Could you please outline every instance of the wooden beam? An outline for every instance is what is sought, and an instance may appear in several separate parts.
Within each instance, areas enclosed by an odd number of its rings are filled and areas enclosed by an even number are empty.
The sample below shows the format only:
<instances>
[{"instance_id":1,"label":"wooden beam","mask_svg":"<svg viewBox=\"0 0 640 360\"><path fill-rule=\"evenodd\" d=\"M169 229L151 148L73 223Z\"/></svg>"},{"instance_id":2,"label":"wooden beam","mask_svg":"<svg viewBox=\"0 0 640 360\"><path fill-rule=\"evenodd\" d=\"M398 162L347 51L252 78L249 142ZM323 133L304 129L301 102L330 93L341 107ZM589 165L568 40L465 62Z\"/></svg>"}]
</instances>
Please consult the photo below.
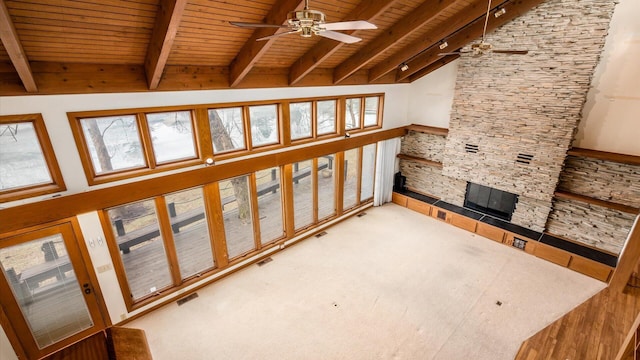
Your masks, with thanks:
<instances>
[{"instance_id":1,"label":"wooden beam","mask_svg":"<svg viewBox=\"0 0 640 360\"><path fill-rule=\"evenodd\" d=\"M450 55L452 56L447 56L431 64L410 76L409 79L412 82L417 80L442 67L460 58L460 55Z\"/></svg>"},{"instance_id":2,"label":"wooden beam","mask_svg":"<svg viewBox=\"0 0 640 360\"><path fill-rule=\"evenodd\" d=\"M154 28L148 48L145 61L145 71L149 88L153 90L157 88L161 79L165 67L186 5L187 0L161 0L159 9L156 18Z\"/></svg>"},{"instance_id":3,"label":"wooden beam","mask_svg":"<svg viewBox=\"0 0 640 360\"><path fill-rule=\"evenodd\" d=\"M334 71L334 83L338 84L390 48L398 42L401 41L420 29L424 25L432 21L439 16L458 0L427 0L408 15L397 22L390 28L371 41L352 56L336 67Z\"/></svg>"},{"instance_id":4,"label":"wooden beam","mask_svg":"<svg viewBox=\"0 0 640 360\"><path fill-rule=\"evenodd\" d=\"M486 0L477 0L469 5L452 18L444 25L427 34L423 37L411 43L370 69L369 76L369 80L373 81L397 69L399 65L407 61L420 53L450 36L475 20L482 17L486 14L487 3ZM449 46L445 52L453 47Z\"/></svg>"},{"instance_id":5,"label":"wooden beam","mask_svg":"<svg viewBox=\"0 0 640 360\"><path fill-rule=\"evenodd\" d=\"M32 73L28 59L25 53L14 25L12 21L4 0L0 0L0 38L9 57L18 74L23 85L27 92L37 92L38 90L35 80Z\"/></svg>"},{"instance_id":6,"label":"wooden beam","mask_svg":"<svg viewBox=\"0 0 640 360\"><path fill-rule=\"evenodd\" d=\"M255 64L267 51L276 40L272 38L267 40L257 41L260 38L276 34L279 28L257 28L246 42L229 67L229 81L230 87L237 87L240 82L244 79ZM263 23L272 24L283 24L287 19L287 15L290 11L303 9L304 1L296 0L277 0L265 18Z\"/></svg>"},{"instance_id":7,"label":"wooden beam","mask_svg":"<svg viewBox=\"0 0 640 360\"><path fill-rule=\"evenodd\" d=\"M585 203L603 207L610 209L632 214L636 215L640 214L640 209L635 207L598 199L591 197L573 193L561 191L556 191L553 195L557 198L569 200L573 200Z\"/></svg>"},{"instance_id":8,"label":"wooden beam","mask_svg":"<svg viewBox=\"0 0 640 360\"><path fill-rule=\"evenodd\" d=\"M124 204L215 182L261 170L338 152L397 137L403 136L407 131L404 127L377 131L310 146L289 151L265 154L250 158L233 161L179 173L88 191L7 208L0 208L0 219L12 219L9 221L0 221L0 234L6 233L57 220L75 216L79 214Z\"/></svg>"},{"instance_id":9,"label":"wooden beam","mask_svg":"<svg viewBox=\"0 0 640 360\"><path fill-rule=\"evenodd\" d=\"M573 148L568 151L568 155L575 156L590 158L621 163L632 165L640 166L640 156L601 151L581 148Z\"/></svg>"},{"instance_id":10,"label":"wooden beam","mask_svg":"<svg viewBox=\"0 0 640 360\"><path fill-rule=\"evenodd\" d=\"M290 67L289 84L293 85L297 83L325 60L342 47L345 43L329 39L323 38ZM372 22L399 0L372 0L370 1L365 1L366 4L356 7L351 13L347 15L343 21L358 20L366 20ZM344 33L353 35L359 31L347 31Z\"/></svg>"},{"instance_id":11,"label":"wooden beam","mask_svg":"<svg viewBox=\"0 0 640 360\"><path fill-rule=\"evenodd\" d=\"M489 21L486 29L488 33L520 16L546 0L513 0L501 7L506 10L506 13L497 18L493 15L489 16ZM409 69L403 72L397 71L396 79L399 81L407 78L434 62L439 60L443 57L439 55L442 51L437 45L430 48L408 62ZM482 36L484 25L484 17L476 20L458 32L447 38L448 43L450 48L459 48L464 46Z\"/></svg>"},{"instance_id":12,"label":"wooden beam","mask_svg":"<svg viewBox=\"0 0 640 360\"><path fill-rule=\"evenodd\" d=\"M640 217L637 217L633 227L632 228L625 247L618 261L618 264L613 274L609 283L609 290L616 292L622 292L625 288L640 258Z\"/></svg>"}]
</instances>

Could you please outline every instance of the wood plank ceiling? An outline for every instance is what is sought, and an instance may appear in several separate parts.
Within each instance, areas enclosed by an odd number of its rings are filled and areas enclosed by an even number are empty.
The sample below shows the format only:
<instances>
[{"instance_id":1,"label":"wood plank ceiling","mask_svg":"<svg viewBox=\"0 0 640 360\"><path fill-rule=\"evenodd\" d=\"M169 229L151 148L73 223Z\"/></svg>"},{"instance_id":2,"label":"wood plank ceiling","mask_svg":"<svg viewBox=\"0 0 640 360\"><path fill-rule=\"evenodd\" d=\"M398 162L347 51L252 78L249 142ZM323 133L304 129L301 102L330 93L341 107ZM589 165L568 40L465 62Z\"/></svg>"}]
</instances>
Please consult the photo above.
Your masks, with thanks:
<instances>
[{"instance_id":1,"label":"wood plank ceiling","mask_svg":"<svg viewBox=\"0 0 640 360\"><path fill-rule=\"evenodd\" d=\"M316 36L306 39L295 33L260 42L255 39L277 33L275 28L246 29L230 25L228 21L285 23L288 11L304 8L303 0L102 0L0 0L0 95L118 92L341 85L411 82L455 59L457 55L442 57L439 45L445 40L449 45L445 51L455 51L481 37L488 0L310 0L310 8L324 12L328 22L366 20L376 25L379 29L345 32L363 39L359 43L347 44ZM545 0L491 0L492 13L503 8L508 12L501 17L489 16L489 28L494 29L534 7ZM406 72L398 68L403 64L410 66Z\"/></svg>"}]
</instances>

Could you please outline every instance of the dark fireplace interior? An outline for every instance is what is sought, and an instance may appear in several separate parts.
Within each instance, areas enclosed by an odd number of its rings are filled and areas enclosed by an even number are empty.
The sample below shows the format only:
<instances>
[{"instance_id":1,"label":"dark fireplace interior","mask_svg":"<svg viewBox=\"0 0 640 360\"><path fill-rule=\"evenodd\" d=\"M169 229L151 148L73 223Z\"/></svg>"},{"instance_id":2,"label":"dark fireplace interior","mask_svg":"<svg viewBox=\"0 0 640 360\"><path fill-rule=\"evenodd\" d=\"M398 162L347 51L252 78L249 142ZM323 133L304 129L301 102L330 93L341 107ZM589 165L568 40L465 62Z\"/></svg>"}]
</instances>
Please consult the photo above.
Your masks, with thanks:
<instances>
[{"instance_id":1,"label":"dark fireplace interior","mask_svg":"<svg viewBox=\"0 0 640 360\"><path fill-rule=\"evenodd\" d=\"M469 182L468 181L464 204L465 207L508 221L510 221L518 199L518 195L489 187Z\"/></svg>"}]
</instances>

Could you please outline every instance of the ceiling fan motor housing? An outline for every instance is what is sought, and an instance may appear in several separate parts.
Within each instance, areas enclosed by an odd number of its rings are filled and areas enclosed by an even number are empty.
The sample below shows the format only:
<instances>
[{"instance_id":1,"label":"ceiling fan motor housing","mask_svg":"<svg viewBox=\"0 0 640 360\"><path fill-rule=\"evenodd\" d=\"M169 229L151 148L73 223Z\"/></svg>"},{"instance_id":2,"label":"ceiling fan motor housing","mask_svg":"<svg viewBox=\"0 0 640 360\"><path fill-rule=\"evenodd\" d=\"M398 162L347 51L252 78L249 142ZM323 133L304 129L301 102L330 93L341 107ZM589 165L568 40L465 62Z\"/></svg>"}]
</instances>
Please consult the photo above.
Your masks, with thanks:
<instances>
[{"instance_id":1,"label":"ceiling fan motor housing","mask_svg":"<svg viewBox=\"0 0 640 360\"><path fill-rule=\"evenodd\" d=\"M314 33L316 34L324 29L320 26L326 22L325 14L316 10L305 9L303 10L289 12L287 21L293 30L302 30L301 36L306 37L310 37Z\"/></svg>"}]
</instances>

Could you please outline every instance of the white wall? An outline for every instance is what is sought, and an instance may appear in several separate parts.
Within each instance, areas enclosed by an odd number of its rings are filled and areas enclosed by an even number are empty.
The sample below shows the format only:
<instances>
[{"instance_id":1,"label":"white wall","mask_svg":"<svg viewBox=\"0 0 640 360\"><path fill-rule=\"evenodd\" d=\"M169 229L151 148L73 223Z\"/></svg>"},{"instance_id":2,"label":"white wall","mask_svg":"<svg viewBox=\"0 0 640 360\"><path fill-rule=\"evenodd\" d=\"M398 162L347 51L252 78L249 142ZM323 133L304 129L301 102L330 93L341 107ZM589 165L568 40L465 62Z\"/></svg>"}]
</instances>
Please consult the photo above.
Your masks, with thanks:
<instances>
[{"instance_id":1,"label":"white wall","mask_svg":"<svg viewBox=\"0 0 640 360\"><path fill-rule=\"evenodd\" d=\"M449 121L453 102L455 85L459 60L455 60L418 80L412 83L410 91L408 113L408 117L409 123L445 128L449 128Z\"/></svg>"},{"instance_id":2,"label":"white wall","mask_svg":"<svg viewBox=\"0 0 640 360\"><path fill-rule=\"evenodd\" d=\"M383 124L384 129L407 125L408 83L398 85L377 85L301 88L194 91L104 94L58 95L0 97L0 115L42 113L46 126L68 190L62 195L83 192L89 189L69 124L67 112L163 106L236 102L336 95L372 93L385 93ZM1 204L0 207L9 207L40 200L50 197L50 195ZM98 188L116 185L130 180L95 186L91 188ZM167 173L149 176L161 176Z\"/></svg>"},{"instance_id":3,"label":"white wall","mask_svg":"<svg viewBox=\"0 0 640 360\"><path fill-rule=\"evenodd\" d=\"M574 146L598 150L634 155L640 155L640 85L640 27L640 0L621 0L615 10L600 63L597 67L592 80L592 87L588 95L578 133L574 142Z\"/></svg>"}]
</instances>

